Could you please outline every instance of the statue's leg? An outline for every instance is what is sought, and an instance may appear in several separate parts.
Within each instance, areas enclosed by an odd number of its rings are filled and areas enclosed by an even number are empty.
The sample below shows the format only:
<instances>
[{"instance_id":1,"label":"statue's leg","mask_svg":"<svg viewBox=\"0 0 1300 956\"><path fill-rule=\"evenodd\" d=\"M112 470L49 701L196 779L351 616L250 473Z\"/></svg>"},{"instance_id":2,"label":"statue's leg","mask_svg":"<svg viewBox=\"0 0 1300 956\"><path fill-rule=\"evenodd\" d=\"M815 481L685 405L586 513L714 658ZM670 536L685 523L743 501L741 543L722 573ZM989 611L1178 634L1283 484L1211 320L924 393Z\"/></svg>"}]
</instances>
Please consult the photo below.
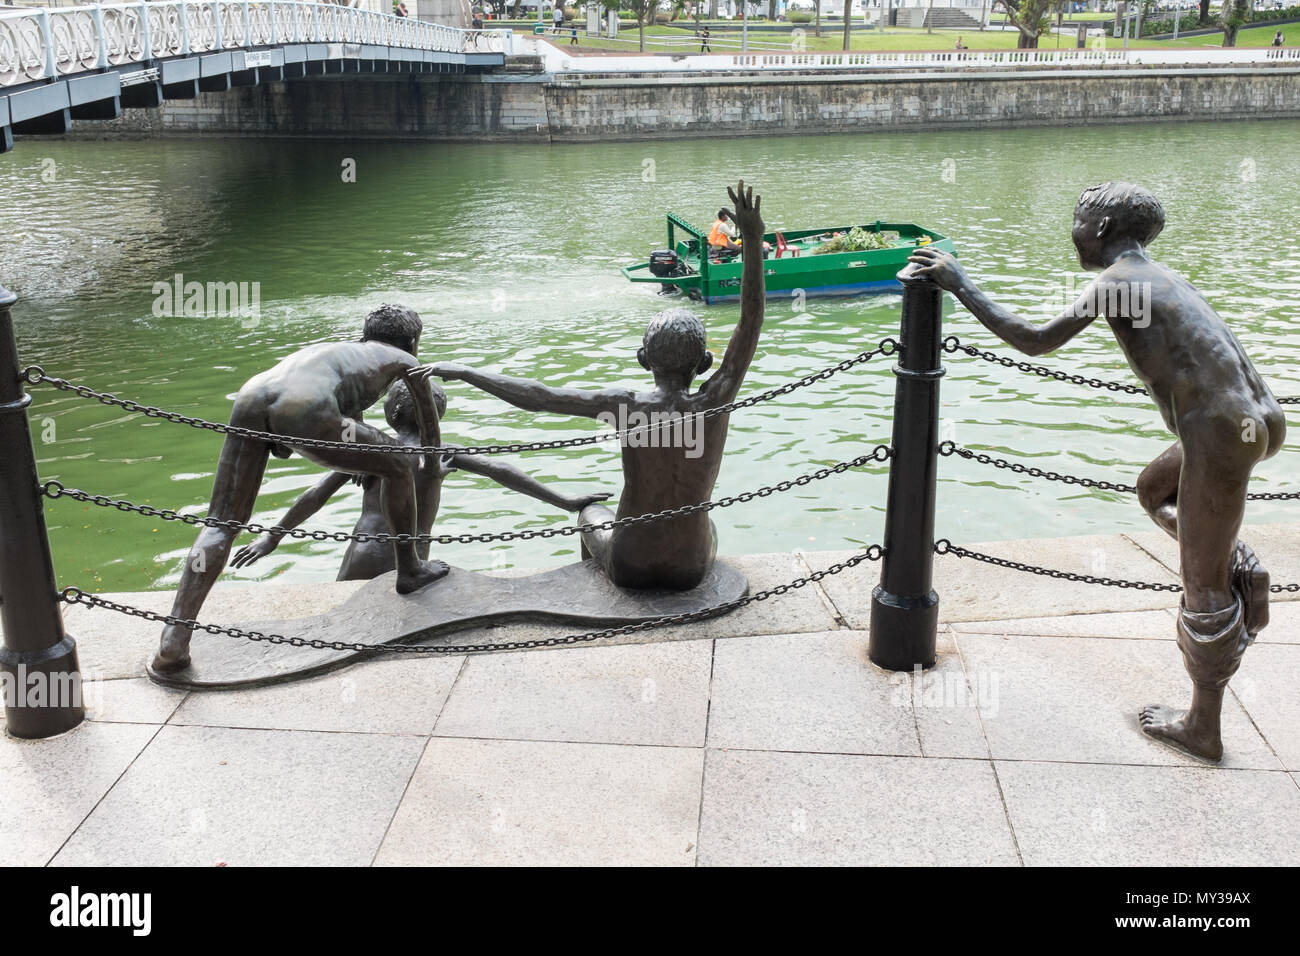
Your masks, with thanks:
<instances>
[{"instance_id":1,"label":"statue's leg","mask_svg":"<svg viewBox=\"0 0 1300 956\"><path fill-rule=\"evenodd\" d=\"M1234 585L1240 563L1237 537L1244 511L1248 478L1256 458L1252 449L1227 445L1201 451L1188 447L1178 493L1177 521L1184 595L1177 625L1177 642L1193 685L1192 705L1185 711L1157 705L1143 709L1140 720L1145 732L1179 745L1196 755L1217 761L1222 755L1220 724L1223 693L1252 638L1248 630L1244 597ZM1263 570L1256 567L1243 569L1247 576Z\"/></svg>"},{"instance_id":2,"label":"statue's leg","mask_svg":"<svg viewBox=\"0 0 1300 956\"><path fill-rule=\"evenodd\" d=\"M1175 443L1147 466L1137 479L1137 494L1139 502L1154 522L1173 538L1177 539L1177 512L1178 490L1183 460L1181 443Z\"/></svg>"},{"instance_id":3,"label":"statue's leg","mask_svg":"<svg viewBox=\"0 0 1300 956\"><path fill-rule=\"evenodd\" d=\"M269 454L267 444L234 436L227 436L219 459L208 512L209 517L247 523L252 514ZM231 547L240 532L226 529L204 527L187 557L171 610L171 616L189 620L196 619L209 592L226 565ZM154 671L165 672L183 669L190 663L189 649L192 633L188 628L168 624L163 630L158 651L153 661Z\"/></svg>"},{"instance_id":4,"label":"statue's leg","mask_svg":"<svg viewBox=\"0 0 1300 956\"><path fill-rule=\"evenodd\" d=\"M414 476L414 457L408 454L378 453L361 448L325 449L306 447L296 449L304 456L331 470L356 474L373 475L381 480L381 499L384 515L394 533L415 535L417 531L417 507ZM401 594L412 593L446 575L450 569L446 563L437 560L421 561L414 541L392 543L397 569L396 591ZM352 419L343 418L330 428L308 437L342 441L345 434L357 445L376 444L398 446L396 441L374 427Z\"/></svg>"},{"instance_id":5,"label":"statue's leg","mask_svg":"<svg viewBox=\"0 0 1300 956\"><path fill-rule=\"evenodd\" d=\"M613 529L607 529L581 533L581 557L594 559L608 577L611 570L610 561L612 553L613 539ZM617 517L612 510L600 503L593 503L583 508L578 517L578 524L595 524L613 520Z\"/></svg>"}]
</instances>

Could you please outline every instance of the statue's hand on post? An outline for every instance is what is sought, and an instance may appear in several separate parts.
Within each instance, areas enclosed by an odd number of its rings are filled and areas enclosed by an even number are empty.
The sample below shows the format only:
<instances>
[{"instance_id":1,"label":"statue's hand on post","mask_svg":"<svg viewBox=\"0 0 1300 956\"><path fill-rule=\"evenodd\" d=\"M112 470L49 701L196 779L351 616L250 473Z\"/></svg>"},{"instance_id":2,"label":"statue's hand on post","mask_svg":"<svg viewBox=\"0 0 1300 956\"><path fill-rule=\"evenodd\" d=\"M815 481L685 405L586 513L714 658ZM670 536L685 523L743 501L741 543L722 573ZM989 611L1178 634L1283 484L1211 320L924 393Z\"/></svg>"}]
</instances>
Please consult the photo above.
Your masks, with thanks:
<instances>
[{"instance_id":1,"label":"statue's hand on post","mask_svg":"<svg viewBox=\"0 0 1300 956\"><path fill-rule=\"evenodd\" d=\"M909 262L920 267L915 270L915 274L930 279L941 288L950 292L957 292L966 281L966 275L963 268L951 253L928 246L915 248L909 257Z\"/></svg>"}]
</instances>

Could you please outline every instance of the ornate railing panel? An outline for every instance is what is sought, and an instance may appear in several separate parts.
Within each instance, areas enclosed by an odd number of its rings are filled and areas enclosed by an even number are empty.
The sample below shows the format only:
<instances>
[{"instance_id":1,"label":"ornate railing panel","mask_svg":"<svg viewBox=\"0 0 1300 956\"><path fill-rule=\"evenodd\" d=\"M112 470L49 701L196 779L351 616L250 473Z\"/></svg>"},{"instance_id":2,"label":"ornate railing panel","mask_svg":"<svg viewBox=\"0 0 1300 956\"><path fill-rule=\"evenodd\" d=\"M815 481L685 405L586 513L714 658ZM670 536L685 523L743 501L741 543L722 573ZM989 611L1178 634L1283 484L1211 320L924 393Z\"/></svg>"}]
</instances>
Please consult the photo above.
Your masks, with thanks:
<instances>
[{"instance_id":1,"label":"ornate railing panel","mask_svg":"<svg viewBox=\"0 0 1300 956\"><path fill-rule=\"evenodd\" d=\"M506 53L510 43L509 30L478 31L457 29L355 8L296 0L153 0L146 2L51 8L0 8L0 88L115 66L195 53L311 42L324 43L368 44L451 53Z\"/></svg>"}]
</instances>

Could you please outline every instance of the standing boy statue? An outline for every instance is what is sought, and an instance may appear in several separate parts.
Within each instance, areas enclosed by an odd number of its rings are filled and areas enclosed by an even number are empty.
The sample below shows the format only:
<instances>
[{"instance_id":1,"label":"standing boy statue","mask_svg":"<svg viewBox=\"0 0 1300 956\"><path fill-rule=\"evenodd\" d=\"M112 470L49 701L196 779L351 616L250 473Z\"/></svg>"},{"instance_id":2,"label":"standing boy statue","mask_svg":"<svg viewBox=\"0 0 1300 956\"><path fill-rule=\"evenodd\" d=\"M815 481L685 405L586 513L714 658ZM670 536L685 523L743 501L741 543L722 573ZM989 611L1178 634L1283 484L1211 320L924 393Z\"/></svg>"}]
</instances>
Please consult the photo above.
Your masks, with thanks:
<instances>
[{"instance_id":1,"label":"standing boy statue","mask_svg":"<svg viewBox=\"0 0 1300 956\"><path fill-rule=\"evenodd\" d=\"M638 516L708 501L721 465L729 421L727 413L687 422L682 420L734 401L755 353L764 318L763 223L760 211L761 199L741 182L729 194L734 206L729 215L738 226L743 242L740 318L717 371L694 390L691 382L712 366L703 324L692 312L679 308L660 313L649 323L636 359L654 377L654 387L640 391L625 387L586 389L559 387L448 363L434 363L433 372L445 380L462 380L523 409L589 417L609 421L677 419L682 426L698 424L701 437L696 448L674 447L673 442L626 440L621 450L624 481L617 517ZM676 518L583 533L583 550L598 562L613 585L634 589L690 590L700 584L713 566L717 544L716 529L706 513L698 512ZM595 503L583 509L578 520L585 524L600 524L616 517L607 506Z\"/></svg>"},{"instance_id":2,"label":"standing boy statue","mask_svg":"<svg viewBox=\"0 0 1300 956\"><path fill-rule=\"evenodd\" d=\"M460 470L489 478L502 486L574 513L609 496L605 494L567 496L547 487L513 465L500 459L449 451L440 457L432 455L406 455L414 474L417 508L417 532L428 536L439 512L442 482L451 471ZM238 551L231 562L231 567L247 567L276 550L287 532L310 518L355 476L341 472L331 472L299 496L276 525L282 532L266 532ZM441 445L440 429L430 437L421 434L416 402L411 389L401 380L391 385L384 407L385 417L401 443L410 446ZM351 540L345 554L336 580L368 580L396 569L393 545L386 541ZM352 532L357 535L392 534L383 509L382 481L372 475L359 479L364 491L361 514ZM419 386L432 390L439 419L445 415L446 397L441 387L427 380ZM428 558L429 541L417 543L417 552L422 559Z\"/></svg>"},{"instance_id":3,"label":"standing boy statue","mask_svg":"<svg viewBox=\"0 0 1300 956\"><path fill-rule=\"evenodd\" d=\"M1038 327L992 302L968 277L952 255L927 246L910 255L920 274L952 293L992 332L1027 355L1044 354L1065 343L1103 314L1135 374L1146 386L1177 442L1145 468L1138 480L1138 499L1155 523L1179 542L1183 594L1176 639L1194 686L1190 709L1183 711L1153 704L1139 715L1144 732L1216 762L1222 755L1220 720L1224 691L1245 650L1268 621L1269 577L1249 548L1238 540L1252 467L1278 452L1286 435L1283 411L1225 323L1187 280L1149 258L1145 247L1164 229L1164 211L1150 191L1125 183L1109 183L1084 190L1074 212L1073 239L1082 267L1102 273L1065 312Z\"/></svg>"},{"instance_id":4,"label":"standing boy statue","mask_svg":"<svg viewBox=\"0 0 1300 956\"><path fill-rule=\"evenodd\" d=\"M228 433L216 469L208 517L245 523L251 518L269 455L286 458L293 452L334 471L377 478L381 483L382 510L391 530L412 535L417 531L416 489L409 454L382 451L369 446L395 447L399 442L362 420L363 413L399 378L415 385L426 380L431 371L416 359L422 324L416 312L403 306L383 305L367 316L361 342L318 344L301 349L243 384L235 399L229 424L248 430L339 443L342 447L325 448L295 444L290 437L279 443ZM226 563L238 530L204 526L186 560L170 615L187 620L194 619ZM397 571L396 590L403 595L421 589L449 573L446 563L421 559L412 540L391 544ZM152 666L158 673L173 673L189 666L190 628L169 624L164 630ZM438 417L430 389L417 388L415 408L425 445L436 445Z\"/></svg>"}]
</instances>

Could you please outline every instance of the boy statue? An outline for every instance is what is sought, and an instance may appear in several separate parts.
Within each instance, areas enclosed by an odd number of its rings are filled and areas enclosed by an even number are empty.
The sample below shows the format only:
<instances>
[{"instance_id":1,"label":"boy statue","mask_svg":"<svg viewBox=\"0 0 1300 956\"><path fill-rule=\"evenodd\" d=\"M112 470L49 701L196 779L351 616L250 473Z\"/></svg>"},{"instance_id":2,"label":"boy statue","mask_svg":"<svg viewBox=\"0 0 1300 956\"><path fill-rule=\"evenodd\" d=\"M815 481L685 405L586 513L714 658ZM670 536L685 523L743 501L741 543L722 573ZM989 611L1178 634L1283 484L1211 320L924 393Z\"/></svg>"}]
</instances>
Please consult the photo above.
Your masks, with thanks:
<instances>
[{"instance_id":1,"label":"boy statue","mask_svg":"<svg viewBox=\"0 0 1300 956\"><path fill-rule=\"evenodd\" d=\"M1136 376L1142 381L1177 441L1142 471L1137 484L1139 501L1155 523L1179 542L1183 595L1177 627L1177 642L1193 684L1191 707L1185 711L1153 704L1140 713L1143 731L1211 761L1222 757L1220 722L1223 694L1245 651L1268 620L1269 576L1246 545L1238 541L1252 468L1281 449L1286 429L1283 411L1226 324L1187 280L1149 258L1146 247L1161 233L1165 222L1163 208L1149 191L1127 183L1109 183L1085 189L1076 205L1072 235L1081 266L1101 274L1066 311L1038 327L992 302L968 277L952 256L931 247L915 249L910 258L920 274L953 293L987 329L1026 354L1041 355L1064 344L1103 314Z\"/></svg>"},{"instance_id":2,"label":"boy statue","mask_svg":"<svg viewBox=\"0 0 1300 956\"><path fill-rule=\"evenodd\" d=\"M763 224L760 211L761 199L741 182L729 194L734 207L728 215L737 224L743 243L740 318L717 371L693 390L692 381L710 368L714 357L707 349L704 325L692 312L679 308L660 313L649 323L636 359L654 378L653 388L638 391L625 387L590 389L560 387L449 363L434 363L433 372L445 380L462 380L525 410L584 416L608 422L651 421L661 424L624 440L621 451L624 480L617 517L637 516L704 502L712 492L722 461L729 419L726 413L697 418L698 414L734 401L754 356L764 319ZM717 546L716 529L706 513L698 512L676 518L583 533L581 544L615 586L632 589L690 590L701 583L713 566ZM581 511L579 522L596 525L616 518L607 506L594 503ZM671 437L700 432L695 447L684 448Z\"/></svg>"},{"instance_id":3,"label":"boy statue","mask_svg":"<svg viewBox=\"0 0 1300 956\"><path fill-rule=\"evenodd\" d=\"M415 475L418 533L426 536L434 525L440 504L442 482L450 472L460 470L490 478L502 486L575 513L609 495L565 496L547 487L509 463L493 458L450 452L437 459L431 455L406 455ZM368 580L396 569L394 550L389 542L351 540L346 551L336 580ZM416 402L411 391L402 380L391 385L384 407L385 417L401 443L410 446L441 445L440 429L428 443L420 431ZM354 475L332 471L298 497L277 525L286 531L297 527L320 510ZM364 491L361 515L353 530L354 534L392 534L383 509L382 481L371 475L359 480ZM231 562L231 567L247 567L275 550L285 535L267 532L238 551ZM423 385L432 391L439 419L445 416L446 396L441 387L427 380ZM428 557L430 542L417 543L417 551L422 560Z\"/></svg>"},{"instance_id":4,"label":"boy statue","mask_svg":"<svg viewBox=\"0 0 1300 956\"><path fill-rule=\"evenodd\" d=\"M415 311L401 305L382 305L367 316L361 342L316 344L291 354L274 367L251 378L238 390L229 424L246 429L308 439L338 442L351 447L327 448L295 444L291 439L278 443L228 433L218 462L208 514L210 518L247 523L252 514L269 455L286 458L293 452L334 471L378 479L382 508L390 529L414 535L417 529L416 491L410 454L375 451L367 445L396 446L399 442L362 420L362 415L398 378L414 384L427 380L430 370L416 359L422 323ZM204 526L186 560L172 608L172 617L195 619L205 599L226 563L238 530ZM415 592L449 573L446 563L421 559L413 541L391 544L397 571L396 590L402 594ZM158 673L174 673L189 666L190 628L169 624L164 630L152 666ZM431 390L417 387L415 409L424 445L437 445L438 420Z\"/></svg>"}]
</instances>

